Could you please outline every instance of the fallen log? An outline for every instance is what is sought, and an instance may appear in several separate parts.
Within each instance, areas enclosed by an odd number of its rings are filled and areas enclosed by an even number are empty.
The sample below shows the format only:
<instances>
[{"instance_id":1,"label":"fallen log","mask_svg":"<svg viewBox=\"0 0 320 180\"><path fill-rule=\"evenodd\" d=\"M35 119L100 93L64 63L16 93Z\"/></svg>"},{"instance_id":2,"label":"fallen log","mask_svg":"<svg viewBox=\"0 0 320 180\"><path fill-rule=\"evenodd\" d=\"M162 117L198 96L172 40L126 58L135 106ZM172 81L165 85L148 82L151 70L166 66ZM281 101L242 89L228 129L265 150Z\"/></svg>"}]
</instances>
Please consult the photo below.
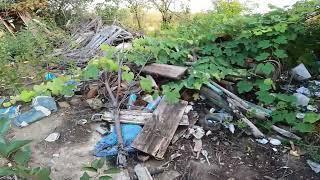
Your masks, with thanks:
<instances>
[{"instance_id":1,"label":"fallen log","mask_svg":"<svg viewBox=\"0 0 320 180\"><path fill-rule=\"evenodd\" d=\"M278 127L274 125L272 125L271 128L275 131L284 136L288 138L299 140L303 139L302 138L296 135L295 134L283 129Z\"/></svg>"}]
</instances>

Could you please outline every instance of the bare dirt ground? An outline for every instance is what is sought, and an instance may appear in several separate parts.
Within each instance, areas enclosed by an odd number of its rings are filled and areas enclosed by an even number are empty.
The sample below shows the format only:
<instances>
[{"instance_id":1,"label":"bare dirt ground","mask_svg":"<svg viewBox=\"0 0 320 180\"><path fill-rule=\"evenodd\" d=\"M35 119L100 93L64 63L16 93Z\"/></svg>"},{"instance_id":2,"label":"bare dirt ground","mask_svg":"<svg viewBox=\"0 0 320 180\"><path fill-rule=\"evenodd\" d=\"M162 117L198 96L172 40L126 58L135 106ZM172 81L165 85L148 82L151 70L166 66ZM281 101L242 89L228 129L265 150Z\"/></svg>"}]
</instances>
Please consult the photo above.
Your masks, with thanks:
<instances>
[{"instance_id":1,"label":"bare dirt ground","mask_svg":"<svg viewBox=\"0 0 320 180\"><path fill-rule=\"evenodd\" d=\"M290 155L288 149L283 145L275 147L278 150L275 152L270 145L262 145L257 143L250 136L243 136L239 137L228 132L219 131L203 138L203 149L208 150L208 158L211 166L208 165L204 157L200 155L199 159L196 159L196 155L193 151L194 142L190 139L181 138L174 144L169 146L165 159L161 161L152 159L152 158L144 163L147 166L159 166L169 161L171 155L177 153L181 155L168 164L168 169L178 171L182 177L181 179L193 179L187 176L190 171L188 167L190 160L194 160L202 163L201 171L196 179L226 179L230 180L237 179L241 180L266 179L320 179L320 176L314 173L308 166L304 157L297 158ZM31 146L33 153L30 165L34 166L51 167L52 172L51 176L53 180L73 179L78 180L84 172L81 169L84 164L91 162L94 158L92 151L96 142L102 137L94 129L97 124L89 123L82 126L75 123L81 119L85 119L90 120L91 116L95 113L87 107L79 105L80 106L68 108L60 108L59 111L44 119L21 129L17 128L13 128L9 134L9 138L26 139L33 139ZM49 134L55 132L60 132L60 138L54 142L47 142L44 140ZM136 157L136 153L130 155L130 162L131 168L139 162ZM155 176L155 179L161 179L161 176Z\"/></svg>"}]
</instances>

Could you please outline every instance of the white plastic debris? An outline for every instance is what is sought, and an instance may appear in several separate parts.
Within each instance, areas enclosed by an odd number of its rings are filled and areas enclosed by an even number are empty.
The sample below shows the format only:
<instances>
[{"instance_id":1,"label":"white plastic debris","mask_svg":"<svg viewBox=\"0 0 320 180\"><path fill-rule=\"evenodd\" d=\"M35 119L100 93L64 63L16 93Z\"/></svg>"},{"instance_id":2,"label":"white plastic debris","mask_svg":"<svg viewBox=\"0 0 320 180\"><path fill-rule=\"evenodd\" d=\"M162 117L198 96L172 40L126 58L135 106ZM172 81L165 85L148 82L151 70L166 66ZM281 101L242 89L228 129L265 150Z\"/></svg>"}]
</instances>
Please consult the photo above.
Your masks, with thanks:
<instances>
[{"instance_id":1,"label":"white plastic debris","mask_svg":"<svg viewBox=\"0 0 320 180\"><path fill-rule=\"evenodd\" d=\"M52 133L48 135L45 139L45 141L49 142L53 142L59 139L60 135L60 133L56 132L54 133Z\"/></svg>"},{"instance_id":2,"label":"white plastic debris","mask_svg":"<svg viewBox=\"0 0 320 180\"><path fill-rule=\"evenodd\" d=\"M320 97L320 92L316 92L313 94L317 97Z\"/></svg>"},{"instance_id":3,"label":"white plastic debris","mask_svg":"<svg viewBox=\"0 0 320 180\"><path fill-rule=\"evenodd\" d=\"M307 160L307 162L310 167L315 173L319 173L320 171L320 164L310 160Z\"/></svg>"},{"instance_id":4,"label":"white plastic debris","mask_svg":"<svg viewBox=\"0 0 320 180\"><path fill-rule=\"evenodd\" d=\"M273 148L271 149L275 152L279 151L275 148Z\"/></svg>"},{"instance_id":5,"label":"white plastic debris","mask_svg":"<svg viewBox=\"0 0 320 180\"><path fill-rule=\"evenodd\" d=\"M233 135L235 131L235 127L234 124L230 123L228 127L230 132L231 132Z\"/></svg>"},{"instance_id":6,"label":"white plastic debris","mask_svg":"<svg viewBox=\"0 0 320 180\"><path fill-rule=\"evenodd\" d=\"M210 113L213 113L217 110L215 108L211 108L210 111Z\"/></svg>"},{"instance_id":7,"label":"white plastic debris","mask_svg":"<svg viewBox=\"0 0 320 180\"><path fill-rule=\"evenodd\" d=\"M297 119L303 119L305 116L305 114L303 113L297 113L296 116Z\"/></svg>"},{"instance_id":8,"label":"white plastic debris","mask_svg":"<svg viewBox=\"0 0 320 180\"><path fill-rule=\"evenodd\" d=\"M306 96L302 94L298 93L294 93L294 95L297 99L297 105L303 106L307 106L310 100L311 99Z\"/></svg>"},{"instance_id":9,"label":"white plastic debris","mask_svg":"<svg viewBox=\"0 0 320 180\"><path fill-rule=\"evenodd\" d=\"M301 87L297 89L296 92L302 94L307 95L305 96L310 96L311 94L310 90L309 89L304 87Z\"/></svg>"},{"instance_id":10,"label":"white plastic debris","mask_svg":"<svg viewBox=\"0 0 320 180\"><path fill-rule=\"evenodd\" d=\"M210 130L206 132L206 136L208 136L212 134L212 131Z\"/></svg>"},{"instance_id":11,"label":"white plastic debris","mask_svg":"<svg viewBox=\"0 0 320 180\"><path fill-rule=\"evenodd\" d=\"M198 126L193 126L193 127L189 129L189 133L193 135L196 139L201 139L205 134L205 132L202 127Z\"/></svg>"},{"instance_id":12,"label":"white plastic debris","mask_svg":"<svg viewBox=\"0 0 320 180\"><path fill-rule=\"evenodd\" d=\"M81 119L77 121L76 124L79 125L85 125L88 121L85 119Z\"/></svg>"},{"instance_id":13,"label":"white plastic debris","mask_svg":"<svg viewBox=\"0 0 320 180\"><path fill-rule=\"evenodd\" d=\"M277 146L281 145L281 141L277 139L271 138L269 138L270 145L271 144Z\"/></svg>"},{"instance_id":14,"label":"white plastic debris","mask_svg":"<svg viewBox=\"0 0 320 180\"><path fill-rule=\"evenodd\" d=\"M317 108L315 106L309 105L307 106L307 110L315 112L317 112Z\"/></svg>"},{"instance_id":15,"label":"white plastic debris","mask_svg":"<svg viewBox=\"0 0 320 180\"><path fill-rule=\"evenodd\" d=\"M193 106L192 105L188 105L186 108L184 113L187 114L192 110L193 110Z\"/></svg>"},{"instance_id":16,"label":"white plastic debris","mask_svg":"<svg viewBox=\"0 0 320 180\"><path fill-rule=\"evenodd\" d=\"M150 95L146 95L142 97L143 100L149 103L150 103L154 101L152 96Z\"/></svg>"},{"instance_id":17,"label":"white plastic debris","mask_svg":"<svg viewBox=\"0 0 320 180\"><path fill-rule=\"evenodd\" d=\"M302 64L300 64L294 68L293 68L291 72L292 72L292 74L296 80L301 81L311 78L311 75L307 69L304 64L300 63Z\"/></svg>"},{"instance_id":18,"label":"white plastic debris","mask_svg":"<svg viewBox=\"0 0 320 180\"><path fill-rule=\"evenodd\" d=\"M193 150L195 152L200 152L202 149L202 140L200 139L195 139L197 138L193 139L193 141L195 144Z\"/></svg>"},{"instance_id":19,"label":"white plastic debris","mask_svg":"<svg viewBox=\"0 0 320 180\"><path fill-rule=\"evenodd\" d=\"M269 141L267 139L263 138L264 139L256 139L257 142L261 144L267 144Z\"/></svg>"}]
</instances>

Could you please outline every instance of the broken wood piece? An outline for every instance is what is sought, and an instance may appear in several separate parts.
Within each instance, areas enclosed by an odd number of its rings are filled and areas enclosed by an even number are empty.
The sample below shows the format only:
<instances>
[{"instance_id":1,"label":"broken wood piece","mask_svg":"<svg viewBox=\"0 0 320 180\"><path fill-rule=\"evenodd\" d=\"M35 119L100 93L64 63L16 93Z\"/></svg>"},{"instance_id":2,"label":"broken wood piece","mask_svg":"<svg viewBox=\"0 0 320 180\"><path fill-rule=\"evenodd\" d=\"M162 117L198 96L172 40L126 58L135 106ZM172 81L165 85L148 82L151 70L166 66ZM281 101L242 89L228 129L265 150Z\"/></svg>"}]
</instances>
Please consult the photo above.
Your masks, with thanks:
<instances>
[{"instance_id":1,"label":"broken wood piece","mask_svg":"<svg viewBox=\"0 0 320 180\"><path fill-rule=\"evenodd\" d=\"M134 170L138 178L138 180L153 180L153 179L150 173L147 168L141 165L142 164L137 164L134 168Z\"/></svg>"},{"instance_id":2,"label":"broken wood piece","mask_svg":"<svg viewBox=\"0 0 320 180\"><path fill-rule=\"evenodd\" d=\"M176 104L168 104L164 97L153 114L153 119L147 122L140 133L136 138L132 144L132 147L136 149L151 155L157 158L162 159L174 135L183 116L186 107L188 103L185 101L181 101Z\"/></svg>"},{"instance_id":3,"label":"broken wood piece","mask_svg":"<svg viewBox=\"0 0 320 180\"><path fill-rule=\"evenodd\" d=\"M152 119L152 113L150 113L138 110L122 110L124 111L120 111L120 122L123 123L133 124L144 125L147 121ZM102 117L102 119L111 123L115 123L114 122L112 119L112 113L110 112L105 112ZM180 125L184 126L188 126L189 124L189 120L187 115L183 115L183 116L179 124Z\"/></svg>"},{"instance_id":4,"label":"broken wood piece","mask_svg":"<svg viewBox=\"0 0 320 180\"><path fill-rule=\"evenodd\" d=\"M155 75L165 77L172 79L176 79L177 80L181 79L186 72L188 68L186 67L177 66L164 64L158 64L155 63L148 65L143 68L142 71L143 72L147 74Z\"/></svg>"},{"instance_id":5,"label":"broken wood piece","mask_svg":"<svg viewBox=\"0 0 320 180\"><path fill-rule=\"evenodd\" d=\"M272 125L271 128L275 131L284 136L288 138L299 140L303 139L302 138L284 129L278 127L274 125Z\"/></svg>"}]
</instances>

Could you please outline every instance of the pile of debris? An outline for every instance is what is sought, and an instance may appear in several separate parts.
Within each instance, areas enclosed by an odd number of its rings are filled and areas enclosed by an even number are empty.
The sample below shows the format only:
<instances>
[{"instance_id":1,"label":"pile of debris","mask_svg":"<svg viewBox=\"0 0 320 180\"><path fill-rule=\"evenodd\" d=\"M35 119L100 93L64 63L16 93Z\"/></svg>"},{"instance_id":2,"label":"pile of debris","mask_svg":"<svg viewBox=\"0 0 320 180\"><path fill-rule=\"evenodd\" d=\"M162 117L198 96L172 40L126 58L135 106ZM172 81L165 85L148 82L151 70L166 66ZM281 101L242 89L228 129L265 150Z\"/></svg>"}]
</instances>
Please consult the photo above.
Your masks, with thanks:
<instances>
[{"instance_id":1,"label":"pile of debris","mask_svg":"<svg viewBox=\"0 0 320 180\"><path fill-rule=\"evenodd\" d=\"M101 55L100 47L102 44L106 44L114 46L118 45L122 43L130 41L133 39L133 35L127 31L123 28L117 25L102 25L102 21L101 18L96 18L82 25L78 28L74 30L69 41L65 43L61 49L56 49L53 56L58 56L63 58L66 62L71 60L79 64L84 64L93 58L94 56Z\"/></svg>"}]
</instances>

